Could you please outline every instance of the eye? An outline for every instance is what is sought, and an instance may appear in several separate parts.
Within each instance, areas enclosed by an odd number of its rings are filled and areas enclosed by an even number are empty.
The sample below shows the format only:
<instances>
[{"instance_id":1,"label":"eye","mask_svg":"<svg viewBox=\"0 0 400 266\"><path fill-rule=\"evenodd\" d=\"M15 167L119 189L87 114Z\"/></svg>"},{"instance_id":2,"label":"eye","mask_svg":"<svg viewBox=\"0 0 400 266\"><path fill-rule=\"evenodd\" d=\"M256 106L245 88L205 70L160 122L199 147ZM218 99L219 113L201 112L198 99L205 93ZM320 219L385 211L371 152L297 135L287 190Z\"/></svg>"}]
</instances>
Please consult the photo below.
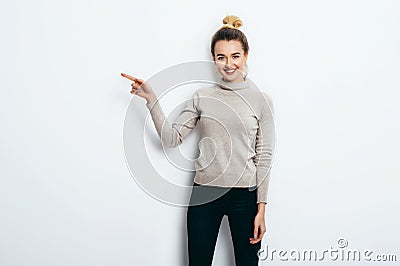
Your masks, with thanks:
<instances>
[{"instance_id":1,"label":"eye","mask_svg":"<svg viewBox=\"0 0 400 266\"><path fill-rule=\"evenodd\" d=\"M217 60L221 61L222 59L223 61L224 57L217 57Z\"/></svg>"},{"instance_id":2,"label":"eye","mask_svg":"<svg viewBox=\"0 0 400 266\"><path fill-rule=\"evenodd\" d=\"M233 58L236 59L240 57L239 55L234 55Z\"/></svg>"}]
</instances>

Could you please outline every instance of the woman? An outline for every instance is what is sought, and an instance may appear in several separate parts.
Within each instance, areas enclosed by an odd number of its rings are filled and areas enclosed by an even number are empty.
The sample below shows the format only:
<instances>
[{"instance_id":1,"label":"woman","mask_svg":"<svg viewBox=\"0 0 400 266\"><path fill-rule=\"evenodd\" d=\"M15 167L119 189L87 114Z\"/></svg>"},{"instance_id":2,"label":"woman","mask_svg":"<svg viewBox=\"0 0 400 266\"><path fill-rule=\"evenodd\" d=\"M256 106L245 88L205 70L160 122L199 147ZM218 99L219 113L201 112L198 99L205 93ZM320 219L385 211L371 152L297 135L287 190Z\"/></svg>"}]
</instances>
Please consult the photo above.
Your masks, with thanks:
<instances>
[{"instance_id":1,"label":"woman","mask_svg":"<svg viewBox=\"0 0 400 266\"><path fill-rule=\"evenodd\" d=\"M152 89L142 80L123 73L120 75L133 81L131 93L146 99L156 130L165 146L172 147L179 145L190 131L199 123L201 130L201 139L199 143L200 156L196 160L195 167L196 171L190 204L187 211L187 222L189 265L211 265L222 216L227 215L233 243L236 265L258 265L257 253L261 246L261 239L266 231L265 220L265 207L274 147L274 129L272 99L267 94L256 89L253 83L244 74L249 48L246 36L238 28L243 24L237 16L226 16L223 20L223 25L213 36L211 43L211 55L221 76L216 85L198 89L182 111L176 121L171 125L165 116Z\"/></svg>"}]
</instances>

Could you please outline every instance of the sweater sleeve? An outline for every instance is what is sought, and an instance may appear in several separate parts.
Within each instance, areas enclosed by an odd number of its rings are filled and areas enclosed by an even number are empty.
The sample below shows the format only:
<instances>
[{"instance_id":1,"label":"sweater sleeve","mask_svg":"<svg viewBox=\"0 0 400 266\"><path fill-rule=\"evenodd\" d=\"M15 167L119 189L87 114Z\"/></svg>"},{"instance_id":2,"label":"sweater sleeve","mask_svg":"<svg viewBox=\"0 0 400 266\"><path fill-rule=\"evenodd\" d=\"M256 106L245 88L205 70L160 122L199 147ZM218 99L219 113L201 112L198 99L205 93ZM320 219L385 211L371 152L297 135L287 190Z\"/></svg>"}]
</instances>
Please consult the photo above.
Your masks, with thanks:
<instances>
[{"instance_id":1,"label":"sweater sleeve","mask_svg":"<svg viewBox=\"0 0 400 266\"><path fill-rule=\"evenodd\" d=\"M164 146L169 147L175 147L182 143L183 140L190 132L196 125L199 117L198 106L198 101L199 97L197 92L195 92L190 100L187 101L186 105L181 112L176 121L171 124L165 116L158 99L152 101L147 103L146 105L149 110L157 132Z\"/></svg>"},{"instance_id":2,"label":"sweater sleeve","mask_svg":"<svg viewBox=\"0 0 400 266\"><path fill-rule=\"evenodd\" d=\"M254 158L254 162L256 166L257 196L257 203L263 202L267 203L267 194L269 185L271 168L275 145L275 128L274 121L273 117L274 113L273 103L271 97L264 93L263 94L265 101L263 105L259 120L259 126L256 135L255 150L256 154Z\"/></svg>"}]
</instances>

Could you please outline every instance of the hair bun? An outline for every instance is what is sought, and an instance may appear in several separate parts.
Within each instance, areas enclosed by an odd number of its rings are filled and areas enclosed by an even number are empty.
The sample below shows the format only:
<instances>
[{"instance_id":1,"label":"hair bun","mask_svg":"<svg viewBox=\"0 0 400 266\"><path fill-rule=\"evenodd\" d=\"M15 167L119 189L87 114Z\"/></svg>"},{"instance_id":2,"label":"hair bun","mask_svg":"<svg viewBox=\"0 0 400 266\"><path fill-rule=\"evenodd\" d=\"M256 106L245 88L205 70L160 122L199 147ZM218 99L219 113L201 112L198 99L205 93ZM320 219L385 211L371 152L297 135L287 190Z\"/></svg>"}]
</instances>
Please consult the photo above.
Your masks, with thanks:
<instances>
[{"instance_id":1,"label":"hair bun","mask_svg":"<svg viewBox=\"0 0 400 266\"><path fill-rule=\"evenodd\" d=\"M221 27L227 27L237 29L242 26L242 22L239 17L232 15L227 15L223 20L223 24L225 24Z\"/></svg>"}]
</instances>

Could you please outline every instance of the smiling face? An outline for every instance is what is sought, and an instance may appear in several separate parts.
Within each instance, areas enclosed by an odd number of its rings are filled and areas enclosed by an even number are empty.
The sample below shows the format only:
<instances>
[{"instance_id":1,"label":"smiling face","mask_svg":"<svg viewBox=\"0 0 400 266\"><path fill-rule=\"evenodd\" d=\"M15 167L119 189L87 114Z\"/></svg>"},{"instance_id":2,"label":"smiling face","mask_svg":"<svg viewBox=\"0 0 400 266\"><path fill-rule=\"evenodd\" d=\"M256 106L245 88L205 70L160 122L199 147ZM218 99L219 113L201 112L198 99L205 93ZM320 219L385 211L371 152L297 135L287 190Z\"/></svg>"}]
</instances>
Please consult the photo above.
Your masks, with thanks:
<instances>
[{"instance_id":1,"label":"smiling face","mask_svg":"<svg viewBox=\"0 0 400 266\"><path fill-rule=\"evenodd\" d=\"M220 40L215 43L213 59L216 63L216 65L224 80L230 82L238 82L243 81L243 71L247 58L247 54L245 54L242 45L240 41L234 40L227 41L225 40Z\"/></svg>"}]
</instances>

